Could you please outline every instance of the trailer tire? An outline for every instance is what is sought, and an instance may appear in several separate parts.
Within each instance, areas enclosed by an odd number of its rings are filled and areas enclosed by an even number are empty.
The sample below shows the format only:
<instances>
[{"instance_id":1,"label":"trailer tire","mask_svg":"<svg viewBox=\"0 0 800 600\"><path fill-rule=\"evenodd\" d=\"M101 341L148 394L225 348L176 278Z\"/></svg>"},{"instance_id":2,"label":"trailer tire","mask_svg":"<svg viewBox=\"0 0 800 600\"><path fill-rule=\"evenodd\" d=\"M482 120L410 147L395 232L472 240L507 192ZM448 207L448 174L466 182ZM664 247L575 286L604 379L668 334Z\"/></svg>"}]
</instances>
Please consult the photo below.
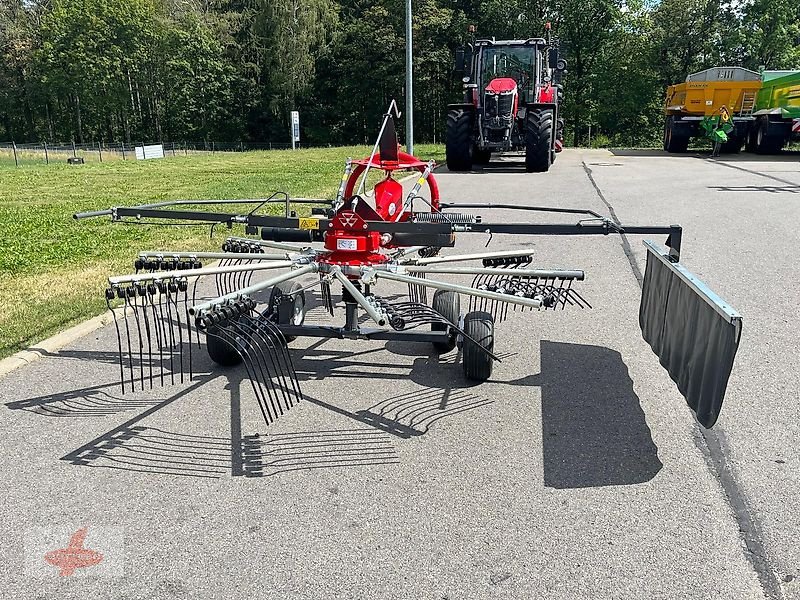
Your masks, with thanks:
<instances>
[{"instance_id":1,"label":"trailer tire","mask_svg":"<svg viewBox=\"0 0 800 600\"><path fill-rule=\"evenodd\" d=\"M269 298L267 314L274 315L276 324L281 325L302 325L305 319L306 305L306 300L305 293L301 284L297 281L287 281L275 285L271 290ZM282 301L283 296L293 296L293 301ZM285 336L286 341L290 342L294 340L296 336Z\"/></svg>"},{"instance_id":2,"label":"trailer tire","mask_svg":"<svg viewBox=\"0 0 800 600\"><path fill-rule=\"evenodd\" d=\"M529 109L526 114L526 150L525 163L527 172L547 172L552 164L553 150L553 111L544 109Z\"/></svg>"},{"instance_id":3,"label":"trailer tire","mask_svg":"<svg viewBox=\"0 0 800 600\"><path fill-rule=\"evenodd\" d=\"M729 154L734 153L739 153L742 147L742 140L735 136L729 136L728 141L722 144L720 148L720 152Z\"/></svg>"},{"instance_id":4,"label":"trailer tire","mask_svg":"<svg viewBox=\"0 0 800 600\"><path fill-rule=\"evenodd\" d=\"M465 377L469 380L482 382L487 380L491 376L493 365L493 358L484 350L493 351L494 343L494 319L488 312L476 311L468 313L465 317L463 331L470 338L464 337L463 342L463 368Z\"/></svg>"},{"instance_id":5,"label":"trailer tire","mask_svg":"<svg viewBox=\"0 0 800 600\"><path fill-rule=\"evenodd\" d=\"M473 142L472 138L473 116L471 112L463 109L448 110L446 125L446 163L449 171L471 171L473 160Z\"/></svg>"},{"instance_id":6,"label":"trailer tire","mask_svg":"<svg viewBox=\"0 0 800 600\"><path fill-rule=\"evenodd\" d=\"M218 328L209 328L206 332L206 349L211 360L215 363L222 366L234 366L242 362L242 358L234 346L218 335Z\"/></svg>"},{"instance_id":7,"label":"trailer tire","mask_svg":"<svg viewBox=\"0 0 800 600\"><path fill-rule=\"evenodd\" d=\"M778 135L770 135L769 130L769 119L762 117L757 122L754 133L753 147L755 152L762 155L777 154L781 151L783 144L782 136Z\"/></svg>"},{"instance_id":8,"label":"trailer tire","mask_svg":"<svg viewBox=\"0 0 800 600\"><path fill-rule=\"evenodd\" d=\"M457 292L446 290L437 290L433 297L432 308L453 324L458 325L460 314L460 297ZM450 335L446 342L433 342L434 348L441 353L445 353L454 349L456 345L456 333L454 329L448 325L443 323L434 323L430 325L432 331L449 331Z\"/></svg>"},{"instance_id":9,"label":"trailer tire","mask_svg":"<svg viewBox=\"0 0 800 600\"><path fill-rule=\"evenodd\" d=\"M680 153L687 151L690 138L690 135L681 134L676 126L674 116L668 116L665 122L664 139L664 150L671 153Z\"/></svg>"}]
</instances>

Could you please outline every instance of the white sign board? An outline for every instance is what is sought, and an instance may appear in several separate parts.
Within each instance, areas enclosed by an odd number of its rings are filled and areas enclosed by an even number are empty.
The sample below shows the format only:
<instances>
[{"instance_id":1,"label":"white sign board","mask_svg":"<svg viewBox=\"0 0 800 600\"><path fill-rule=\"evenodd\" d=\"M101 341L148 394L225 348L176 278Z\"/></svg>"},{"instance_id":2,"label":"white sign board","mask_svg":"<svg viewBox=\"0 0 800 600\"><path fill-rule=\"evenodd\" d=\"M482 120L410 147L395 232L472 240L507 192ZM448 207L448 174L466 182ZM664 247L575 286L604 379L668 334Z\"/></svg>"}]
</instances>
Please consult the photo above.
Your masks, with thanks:
<instances>
[{"instance_id":1,"label":"white sign board","mask_svg":"<svg viewBox=\"0 0 800 600\"><path fill-rule=\"evenodd\" d=\"M292 142L300 142L300 131L299 126L300 120L298 111L291 111L292 137Z\"/></svg>"},{"instance_id":2,"label":"white sign board","mask_svg":"<svg viewBox=\"0 0 800 600\"><path fill-rule=\"evenodd\" d=\"M164 158L164 149L162 144L157 145L138 146L134 148L137 160L144 160L149 159Z\"/></svg>"}]
</instances>

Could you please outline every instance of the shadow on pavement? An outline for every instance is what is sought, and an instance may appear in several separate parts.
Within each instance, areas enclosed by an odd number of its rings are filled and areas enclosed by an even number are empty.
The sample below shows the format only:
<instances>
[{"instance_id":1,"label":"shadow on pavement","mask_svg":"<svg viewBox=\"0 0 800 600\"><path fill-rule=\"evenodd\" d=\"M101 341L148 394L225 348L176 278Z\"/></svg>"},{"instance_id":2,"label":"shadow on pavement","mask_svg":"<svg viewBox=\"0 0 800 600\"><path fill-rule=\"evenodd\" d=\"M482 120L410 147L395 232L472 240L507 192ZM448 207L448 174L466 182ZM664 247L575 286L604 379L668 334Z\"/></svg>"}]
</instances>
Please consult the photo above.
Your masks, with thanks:
<instances>
[{"instance_id":1,"label":"shadow on pavement","mask_svg":"<svg viewBox=\"0 0 800 600\"><path fill-rule=\"evenodd\" d=\"M796 194L800 193L800 185L783 185L785 186L775 185L771 186L767 185L768 186L708 186L708 189L711 189L724 192L765 192L774 194L785 193L791 193Z\"/></svg>"},{"instance_id":2,"label":"shadow on pavement","mask_svg":"<svg viewBox=\"0 0 800 600\"><path fill-rule=\"evenodd\" d=\"M692 150L682 153L671 153L655 148L647 149L606 148L613 156L641 157L662 157L685 158L712 158L712 147ZM780 154L768 155L759 155L745 152L739 153L726 153L714 158L714 160L725 162L794 162L800 159L800 151L794 150L783 150Z\"/></svg>"},{"instance_id":3,"label":"shadow on pavement","mask_svg":"<svg viewBox=\"0 0 800 600\"><path fill-rule=\"evenodd\" d=\"M562 489L638 484L652 480L662 467L638 397L634 391L631 378L619 352L599 346L541 341L541 373L533 381L541 386L544 483L546 487Z\"/></svg>"}]
</instances>

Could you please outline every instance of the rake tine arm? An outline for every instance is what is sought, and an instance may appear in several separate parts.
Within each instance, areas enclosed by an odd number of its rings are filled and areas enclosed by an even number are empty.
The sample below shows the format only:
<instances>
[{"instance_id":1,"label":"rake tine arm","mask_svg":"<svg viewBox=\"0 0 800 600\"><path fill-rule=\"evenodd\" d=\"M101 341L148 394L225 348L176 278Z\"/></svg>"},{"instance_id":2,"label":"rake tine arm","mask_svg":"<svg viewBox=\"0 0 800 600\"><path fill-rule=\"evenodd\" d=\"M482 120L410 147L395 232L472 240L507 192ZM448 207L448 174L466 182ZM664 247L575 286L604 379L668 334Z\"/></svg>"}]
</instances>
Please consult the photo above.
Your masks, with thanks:
<instances>
[{"instance_id":1,"label":"rake tine arm","mask_svg":"<svg viewBox=\"0 0 800 600\"><path fill-rule=\"evenodd\" d=\"M459 285L441 282L429 279L424 279L422 285L436 289L448 290L467 295L483 298L487 300L496 300L516 304L533 308L540 308L542 305L541 300L534 298L533 299L496 293L483 290L478 290L470 287ZM382 278L405 283L413 282L421 280L403 274L372 270L373 277Z\"/></svg>"},{"instance_id":2,"label":"rake tine arm","mask_svg":"<svg viewBox=\"0 0 800 600\"><path fill-rule=\"evenodd\" d=\"M407 274L418 273L456 274L473 275L490 275L507 276L511 275L521 278L533 278L540 277L557 278L582 281L585 277L584 271L580 270L551 270L529 269L508 269L489 267L478 267L474 268L464 267L410 266L406 266L402 268Z\"/></svg>"},{"instance_id":3,"label":"rake tine arm","mask_svg":"<svg viewBox=\"0 0 800 600\"><path fill-rule=\"evenodd\" d=\"M292 259L290 253L278 254L251 253L217 252L196 252L174 251L141 251L138 258L145 259L150 259L163 257L167 257L171 259L211 259L217 260L238 258L259 261L271 261L275 260L284 261Z\"/></svg>"},{"instance_id":4,"label":"rake tine arm","mask_svg":"<svg viewBox=\"0 0 800 600\"><path fill-rule=\"evenodd\" d=\"M188 276L195 277L200 277L204 276L238 272L251 270L255 271L288 268L296 265L297 263L293 261L265 261L264 264L256 264L232 266L210 267L188 271L145 273L134 275L120 276L108 278L111 285L120 285L128 283L134 283L179 278Z\"/></svg>"},{"instance_id":5,"label":"rake tine arm","mask_svg":"<svg viewBox=\"0 0 800 600\"><path fill-rule=\"evenodd\" d=\"M191 315L195 316L216 306L224 304L227 302L237 300L244 296L246 296L267 289L285 281L297 278L307 274L317 272L318 268L316 264L312 263L263 281L229 294L224 295L217 298L201 304L192 306L189 310ZM290 266L296 266L294 262Z\"/></svg>"},{"instance_id":6,"label":"rake tine arm","mask_svg":"<svg viewBox=\"0 0 800 600\"><path fill-rule=\"evenodd\" d=\"M402 262L417 265L424 265L474 260L481 260L487 258L494 258L515 257L527 254L518 250L511 250L509 251L500 251L480 253L443 256L436 256L427 258L409 259Z\"/></svg>"}]
</instances>

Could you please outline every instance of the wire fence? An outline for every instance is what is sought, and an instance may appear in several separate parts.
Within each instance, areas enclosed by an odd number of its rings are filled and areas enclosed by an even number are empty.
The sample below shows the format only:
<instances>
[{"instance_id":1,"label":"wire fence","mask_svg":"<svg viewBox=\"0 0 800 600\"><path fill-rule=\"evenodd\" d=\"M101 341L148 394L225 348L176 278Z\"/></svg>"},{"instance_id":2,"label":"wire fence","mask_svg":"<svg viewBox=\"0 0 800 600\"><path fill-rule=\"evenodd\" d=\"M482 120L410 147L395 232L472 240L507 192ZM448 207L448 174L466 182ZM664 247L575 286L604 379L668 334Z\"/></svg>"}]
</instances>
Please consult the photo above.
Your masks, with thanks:
<instances>
[{"instance_id":1,"label":"wire fence","mask_svg":"<svg viewBox=\"0 0 800 600\"><path fill-rule=\"evenodd\" d=\"M13 165L18 167L28 164L52 164L101 162L123 160L137 160L136 148L151 145L163 145L164 158L197 154L212 154L218 152L242 152L264 150L289 149L293 146L288 142L219 142L215 141L193 142L180 142L144 143L128 144L124 143L110 144L99 142L84 144L68 143L49 143L45 142L32 144L0 143L0 164ZM296 148L307 147L297 143Z\"/></svg>"}]
</instances>

